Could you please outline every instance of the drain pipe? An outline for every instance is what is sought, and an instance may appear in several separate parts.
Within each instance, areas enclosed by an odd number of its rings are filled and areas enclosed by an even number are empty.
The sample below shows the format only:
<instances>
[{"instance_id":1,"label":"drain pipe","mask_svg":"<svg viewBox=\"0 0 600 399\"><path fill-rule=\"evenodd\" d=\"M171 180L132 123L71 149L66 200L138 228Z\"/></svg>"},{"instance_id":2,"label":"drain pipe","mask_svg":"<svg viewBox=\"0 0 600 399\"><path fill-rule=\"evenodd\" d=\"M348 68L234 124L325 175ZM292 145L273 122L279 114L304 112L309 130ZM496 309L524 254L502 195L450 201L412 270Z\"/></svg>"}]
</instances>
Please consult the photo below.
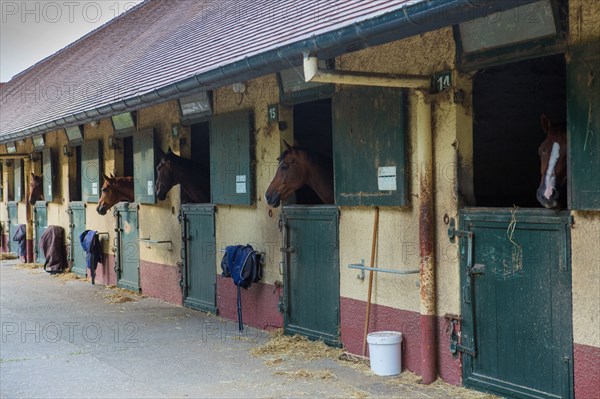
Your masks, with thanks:
<instances>
[{"instance_id":1,"label":"drain pipe","mask_svg":"<svg viewBox=\"0 0 600 399\"><path fill-rule=\"evenodd\" d=\"M433 159L432 128L431 122L432 114L431 104L427 102L427 97L426 93L430 86L430 77L418 75L402 75L319 69L318 64L318 58L305 52L304 57L304 71L305 81L356 85L390 87L407 88L413 89L417 96L417 159L419 167L419 235L420 257L420 285L421 371L423 384L429 384L437 380L437 334L435 280L434 267L435 262L434 245Z\"/></svg>"},{"instance_id":2,"label":"drain pipe","mask_svg":"<svg viewBox=\"0 0 600 399\"><path fill-rule=\"evenodd\" d=\"M25 197L26 211L26 263L34 263L33 237L33 229L32 206L29 202L29 181L31 178L32 164L29 158L23 158L24 182L24 188L23 192Z\"/></svg>"},{"instance_id":3,"label":"drain pipe","mask_svg":"<svg viewBox=\"0 0 600 399\"><path fill-rule=\"evenodd\" d=\"M437 338L435 282L434 265L435 261L434 246L434 212L433 189L433 153L431 119L432 115L431 104L427 102L426 93L417 89L417 153L419 172L419 235L420 257L420 298L421 358L421 372L423 384L429 384L437 380Z\"/></svg>"}]
</instances>

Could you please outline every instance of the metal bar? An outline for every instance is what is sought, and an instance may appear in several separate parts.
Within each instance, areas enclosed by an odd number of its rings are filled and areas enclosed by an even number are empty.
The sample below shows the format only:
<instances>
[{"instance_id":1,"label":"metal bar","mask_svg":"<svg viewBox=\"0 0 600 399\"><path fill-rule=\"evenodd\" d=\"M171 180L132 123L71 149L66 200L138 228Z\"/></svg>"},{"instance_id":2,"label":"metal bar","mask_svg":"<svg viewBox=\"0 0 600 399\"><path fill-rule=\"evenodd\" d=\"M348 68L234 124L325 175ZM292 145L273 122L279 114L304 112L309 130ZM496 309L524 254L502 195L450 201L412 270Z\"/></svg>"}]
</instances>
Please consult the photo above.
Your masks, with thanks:
<instances>
[{"instance_id":1,"label":"metal bar","mask_svg":"<svg viewBox=\"0 0 600 399\"><path fill-rule=\"evenodd\" d=\"M362 264L348 264L347 267L353 269L363 270L368 271L379 272L397 274L405 275L408 274L417 274L421 271L417 270L400 271L402 270L385 269L379 267L375 268L367 267Z\"/></svg>"},{"instance_id":2,"label":"metal bar","mask_svg":"<svg viewBox=\"0 0 600 399\"><path fill-rule=\"evenodd\" d=\"M154 244L159 244L168 243L172 244L172 241L170 240L152 240L149 238L140 238L139 241Z\"/></svg>"}]
</instances>

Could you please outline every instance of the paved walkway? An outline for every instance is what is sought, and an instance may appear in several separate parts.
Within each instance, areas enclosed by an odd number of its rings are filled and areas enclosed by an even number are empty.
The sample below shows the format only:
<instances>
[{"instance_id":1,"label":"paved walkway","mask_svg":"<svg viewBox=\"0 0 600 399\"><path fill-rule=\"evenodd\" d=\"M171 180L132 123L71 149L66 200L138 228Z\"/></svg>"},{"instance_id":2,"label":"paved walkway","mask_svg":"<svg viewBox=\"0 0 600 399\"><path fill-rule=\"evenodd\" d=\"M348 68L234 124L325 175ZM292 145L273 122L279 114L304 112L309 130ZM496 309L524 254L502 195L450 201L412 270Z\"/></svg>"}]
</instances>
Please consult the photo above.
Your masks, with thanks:
<instances>
[{"instance_id":1,"label":"paved walkway","mask_svg":"<svg viewBox=\"0 0 600 399\"><path fill-rule=\"evenodd\" d=\"M375 397L426 398L486 398L491 396L437 382L428 387L418 384L417 377L405 371L400 377L389 378L376 376L364 365L341 361L328 357L309 360L305 357L287 353L253 356L252 348L263 348L270 336L268 332L247 328L242 336L237 333L237 323L149 298L133 297L133 301L123 302L123 293L100 285L94 286L85 281L52 277L42 271L15 268L17 261L0 261L0 320L2 331L0 351L0 397L5 398L25 397L46 398L100 397L105 398L264 397L305 397L358 398Z\"/></svg>"}]
</instances>

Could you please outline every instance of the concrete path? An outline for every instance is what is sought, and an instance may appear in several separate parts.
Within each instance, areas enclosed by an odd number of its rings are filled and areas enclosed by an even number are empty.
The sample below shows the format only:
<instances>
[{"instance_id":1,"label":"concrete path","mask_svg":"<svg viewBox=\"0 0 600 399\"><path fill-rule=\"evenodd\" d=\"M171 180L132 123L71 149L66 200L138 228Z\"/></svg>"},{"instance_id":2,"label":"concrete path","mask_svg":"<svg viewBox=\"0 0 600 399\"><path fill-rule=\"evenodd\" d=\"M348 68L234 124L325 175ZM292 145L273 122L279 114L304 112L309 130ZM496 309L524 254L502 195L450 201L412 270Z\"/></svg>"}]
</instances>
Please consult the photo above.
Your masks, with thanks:
<instances>
[{"instance_id":1,"label":"concrete path","mask_svg":"<svg viewBox=\"0 0 600 399\"><path fill-rule=\"evenodd\" d=\"M325 397L478 398L491 396L437 382L429 387L418 384L415 376L405 372L399 377L389 378L373 375L368 368L328 358L309 361L291 356L283 356L276 359L252 356L250 350L265 343L269 338L268 332L247 328L242 336L237 333L237 323L149 298L137 298L134 302L108 303L108 299L118 299L119 291L80 280L65 280L53 277L40 270L16 269L16 261L0 261L0 320L2 332L0 351L0 397L5 398L25 397L30 398L105 398L266 397Z\"/></svg>"}]
</instances>

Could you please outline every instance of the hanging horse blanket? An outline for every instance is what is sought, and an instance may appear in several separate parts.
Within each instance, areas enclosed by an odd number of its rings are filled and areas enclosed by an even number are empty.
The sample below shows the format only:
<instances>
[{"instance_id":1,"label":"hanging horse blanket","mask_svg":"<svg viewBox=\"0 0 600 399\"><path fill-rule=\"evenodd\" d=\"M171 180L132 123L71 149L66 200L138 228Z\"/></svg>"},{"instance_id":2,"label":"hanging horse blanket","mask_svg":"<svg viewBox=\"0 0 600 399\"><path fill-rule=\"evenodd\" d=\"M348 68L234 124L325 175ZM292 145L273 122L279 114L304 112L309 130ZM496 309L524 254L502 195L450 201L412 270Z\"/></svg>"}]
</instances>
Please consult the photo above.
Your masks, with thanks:
<instances>
[{"instance_id":1,"label":"hanging horse blanket","mask_svg":"<svg viewBox=\"0 0 600 399\"><path fill-rule=\"evenodd\" d=\"M26 256L26 225L24 224L20 224L16 230L12 238L13 240L18 242L18 254L21 258L22 257Z\"/></svg>"},{"instance_id":2,"label":"hanging horse blanket","mask_svg":"<svg viewBox=\"0 0 600 399\"><path fill-rule=\"evenodd\" d=\"M39 245L46 260L43 269L52 274L62 273L67 266L65 245L63 228L60 226L50 225L42 235L39 241Z\"/></svg>"},{"instance_id":3,"label":"hanging horse blanket","mask_svg":"<svg viewBox=\"0 0 600 399\"><path fill-rule=\"evenodd\" d=\"M245 246L239 245L227 246L221 263L222 273L222 277L231 277L234 283L237 287L238 324L239 331L243 330L241 295L241 287L248 289L252 283L258 282L262 277L262 269L261 256L258 252L254 251L252 246L248 245Z\"/></svg>"},{"instance_id":4,"label":"hanging horse blanket","mask_svg":"<svg viewBox=\"0 0 600 399\"><path fill-rule=\"evenodd\" d=\"M95 280L96 270L97 264L102 262L103 260L102 248L100 242L97 232L93 230L85 230L79 237L82 247L86 254L86 260L87 268L90 269L90 273L92 281L92 284L95 284Z\"/></svg>"}]
</instances>

